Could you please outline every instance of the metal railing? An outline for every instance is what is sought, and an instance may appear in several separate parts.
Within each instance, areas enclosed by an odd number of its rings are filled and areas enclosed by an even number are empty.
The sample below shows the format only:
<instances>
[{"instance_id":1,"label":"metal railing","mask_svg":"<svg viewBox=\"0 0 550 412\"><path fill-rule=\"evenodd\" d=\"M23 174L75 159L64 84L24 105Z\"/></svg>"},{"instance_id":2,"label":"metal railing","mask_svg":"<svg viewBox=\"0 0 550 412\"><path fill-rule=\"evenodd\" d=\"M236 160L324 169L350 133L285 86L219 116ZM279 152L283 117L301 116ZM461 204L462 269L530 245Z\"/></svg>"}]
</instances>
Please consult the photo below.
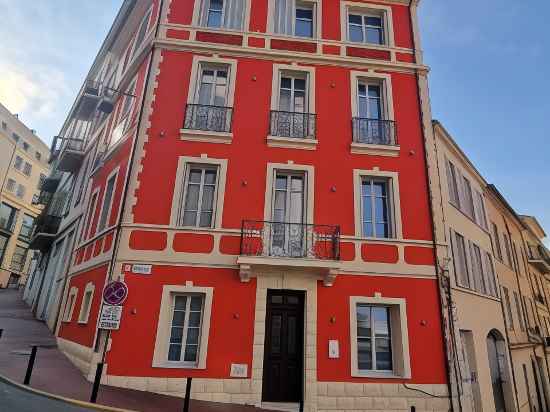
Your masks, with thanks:
<instances>
[{"instance_id":1,"label":"metal railing","mask_svg":"<svg viewBox=\"0 0 550 412\"><path fill-rule=\"evenodd\" d=\"M52 142L52 145L50 151L50 161L52 161L58 157L60 153L64 150L80 151L83 152L85 148L85 140L78 138L72 138L59 136L55 136Z\"/></svg>"},{"instance_id":2,"label":"metal railing","mask_svg":"<svg viewBox=\"0 0 550 412\"><path fill-rule=\"evenodd\" d=\"M306 138L315 139L316 133L316 115L309 113L290 112L284 111L271 111L270 118L270 136L297 138Z\"/></svg>"},{"instance_id":3,"label":"metal railing","mask_svg":"<svg viewBox=\"0 0 550 412\"><path fill-rule=\"evenodd\" d=\"M318 225L309 224L243 220L241 231L241 255L248 256L300 258L327 260L339 260L340 256L339 246L340 240L340 226Z\"/></svg>"},{"instance_id":4,"label":"metal railing","mask_svg":"<svg viewBox=\"0 0 550 412\"><path fill-rule=\"evenodd\" d=\"M214 106L194 104L187 104L183 129L219 132L224 132L228 133L231 131L232 123L232 118L233 108L231 107Z\"/></svg>"},{"instance_id":5,"label":"metal railing","mask_svg":"<svg viewBox=\"0 0 550 412\"><path fill-rule=\"evenodd\" d=\"M357 143L394 146L398 145L396 122L393 121L376 119L360 118L352 118L353 137L353 141Z\"/></svg>"}]
</instances>

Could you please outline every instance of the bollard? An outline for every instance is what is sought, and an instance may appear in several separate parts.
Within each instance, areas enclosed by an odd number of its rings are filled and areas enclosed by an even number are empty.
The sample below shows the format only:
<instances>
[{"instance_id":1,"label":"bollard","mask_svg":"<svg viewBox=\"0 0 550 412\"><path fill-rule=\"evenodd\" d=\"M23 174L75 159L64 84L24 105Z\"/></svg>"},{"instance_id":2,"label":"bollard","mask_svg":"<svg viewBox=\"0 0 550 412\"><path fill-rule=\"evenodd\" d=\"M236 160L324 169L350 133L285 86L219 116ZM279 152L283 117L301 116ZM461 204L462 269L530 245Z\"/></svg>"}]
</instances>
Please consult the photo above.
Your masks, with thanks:
<instances>
[{"instance_id":1,"label":"bollard","mask_svg":"<svg viewBox=\"0 0 550 412\"><path fill-rule=\"evenodd\" d=\"M35 361L37 350L37 346L32 346L31 352L24 381L24 385L29 385Z\"/></svg>"},{"instance_id":2,"label":"bollard","mask_svg":"<svg viewBox=\"0 0 550 412\"><path fill-rule=\"evenodd\" d=\"M186 391L184 401L184 412L189 412L190 401L190 397L192 378L190 377L187 378L186 387Z\"/></svg>"},{"instance_id":3,"label":"bollard","mask_svg":"<svg viewBox=\"0 0 550 412\"><path fill-rule=\"evenodd\" d=\"M95 377L92 392L90 399L91 404L92 403L96 403L101 379L102 375L103 367L104 363L98 363L97 365Z\"/></svg>"}]
</instances>

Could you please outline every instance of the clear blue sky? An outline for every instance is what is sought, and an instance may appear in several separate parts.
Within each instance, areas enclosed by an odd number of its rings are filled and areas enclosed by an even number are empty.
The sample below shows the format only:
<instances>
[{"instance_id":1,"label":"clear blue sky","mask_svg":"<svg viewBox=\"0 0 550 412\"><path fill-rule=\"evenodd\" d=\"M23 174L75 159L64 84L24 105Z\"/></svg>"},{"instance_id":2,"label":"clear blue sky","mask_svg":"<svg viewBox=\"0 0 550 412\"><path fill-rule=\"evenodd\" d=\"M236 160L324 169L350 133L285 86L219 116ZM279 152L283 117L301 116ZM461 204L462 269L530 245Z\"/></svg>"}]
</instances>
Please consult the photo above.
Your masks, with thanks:
<instances>
[{"instance_id":1,"label":"clear blue sky","mask_svg":"<svg viewBox=\"0 0 550 412\"><path fill-rule=\"evenodd\" d=\"M547 31L550 18L550 2L546 0L422 0L420 10L421 25L425 62L431 67L430 86L434 117L443 123L489 182L496 184L518 212L535 215L550 234L550 171L550 135L547 120L550 116L550 36ZM122 0L0 0L0 7L5 17L0 27L0 100L16 113L48 143L58 131L99 47L120 5Z\"/></svg>"}]
</instances>

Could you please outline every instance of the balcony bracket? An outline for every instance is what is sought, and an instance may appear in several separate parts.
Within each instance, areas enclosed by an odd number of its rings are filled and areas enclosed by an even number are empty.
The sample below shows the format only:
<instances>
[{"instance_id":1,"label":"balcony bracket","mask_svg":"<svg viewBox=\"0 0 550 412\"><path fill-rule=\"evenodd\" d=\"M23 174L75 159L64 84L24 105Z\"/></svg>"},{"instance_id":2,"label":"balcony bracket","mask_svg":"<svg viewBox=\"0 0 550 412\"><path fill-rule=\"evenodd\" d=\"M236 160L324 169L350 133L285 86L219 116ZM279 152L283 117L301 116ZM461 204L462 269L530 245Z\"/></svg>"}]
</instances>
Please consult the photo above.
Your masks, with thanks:
<instances>
[{"instance_id":1,"label":"balcony bracket","mask_svg":"<svg viewBox=\"0 0 550 412\"><path fill-rule=\"evenodd\" d=\"M338 272L338 270L334 269L329 269L327 273L325 273L323 279L323 283L325 287L332 287L336 279Z\"/></svg>"},{"instance_id":2,"label":"balcony bracket","mask_svg":"<svg viewBox=\"0 0 550 412\"><path fill-rule=\"evenodd\" d=\"M242 264L240 265L239 274L241 282L245 283L249 283L251 278L252 270L251 265L246 264Z\"/></svg>"}]
</instances>

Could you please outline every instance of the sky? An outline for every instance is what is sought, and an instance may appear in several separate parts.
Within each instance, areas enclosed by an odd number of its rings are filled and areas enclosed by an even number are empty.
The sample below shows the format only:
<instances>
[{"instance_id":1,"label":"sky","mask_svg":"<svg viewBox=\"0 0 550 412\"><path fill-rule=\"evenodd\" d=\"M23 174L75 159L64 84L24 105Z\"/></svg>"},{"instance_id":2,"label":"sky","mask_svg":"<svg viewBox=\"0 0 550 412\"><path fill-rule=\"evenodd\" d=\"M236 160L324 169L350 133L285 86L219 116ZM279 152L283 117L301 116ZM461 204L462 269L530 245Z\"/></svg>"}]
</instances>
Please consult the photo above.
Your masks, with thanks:
<instances>
[{"instance_id":1,"label":"sky","mask_svg":"<svg viewBox=\"0 0 550 412\"><path fill-rule=\"evenodd\" d=\"M422 0L419 14L425 62L430 68L430 88L433 116L442 123L488 181L496 185L518 213L535 215L550 235L550 159L550 134L547 120L550 116L550 37L547 32L550 4L549 0L460 0ZM48 143L58 132L120 5L122 0L0 0L0 7L4 16L0 31L0 101L32 128Z\"/></svg>"}]
</instances>

